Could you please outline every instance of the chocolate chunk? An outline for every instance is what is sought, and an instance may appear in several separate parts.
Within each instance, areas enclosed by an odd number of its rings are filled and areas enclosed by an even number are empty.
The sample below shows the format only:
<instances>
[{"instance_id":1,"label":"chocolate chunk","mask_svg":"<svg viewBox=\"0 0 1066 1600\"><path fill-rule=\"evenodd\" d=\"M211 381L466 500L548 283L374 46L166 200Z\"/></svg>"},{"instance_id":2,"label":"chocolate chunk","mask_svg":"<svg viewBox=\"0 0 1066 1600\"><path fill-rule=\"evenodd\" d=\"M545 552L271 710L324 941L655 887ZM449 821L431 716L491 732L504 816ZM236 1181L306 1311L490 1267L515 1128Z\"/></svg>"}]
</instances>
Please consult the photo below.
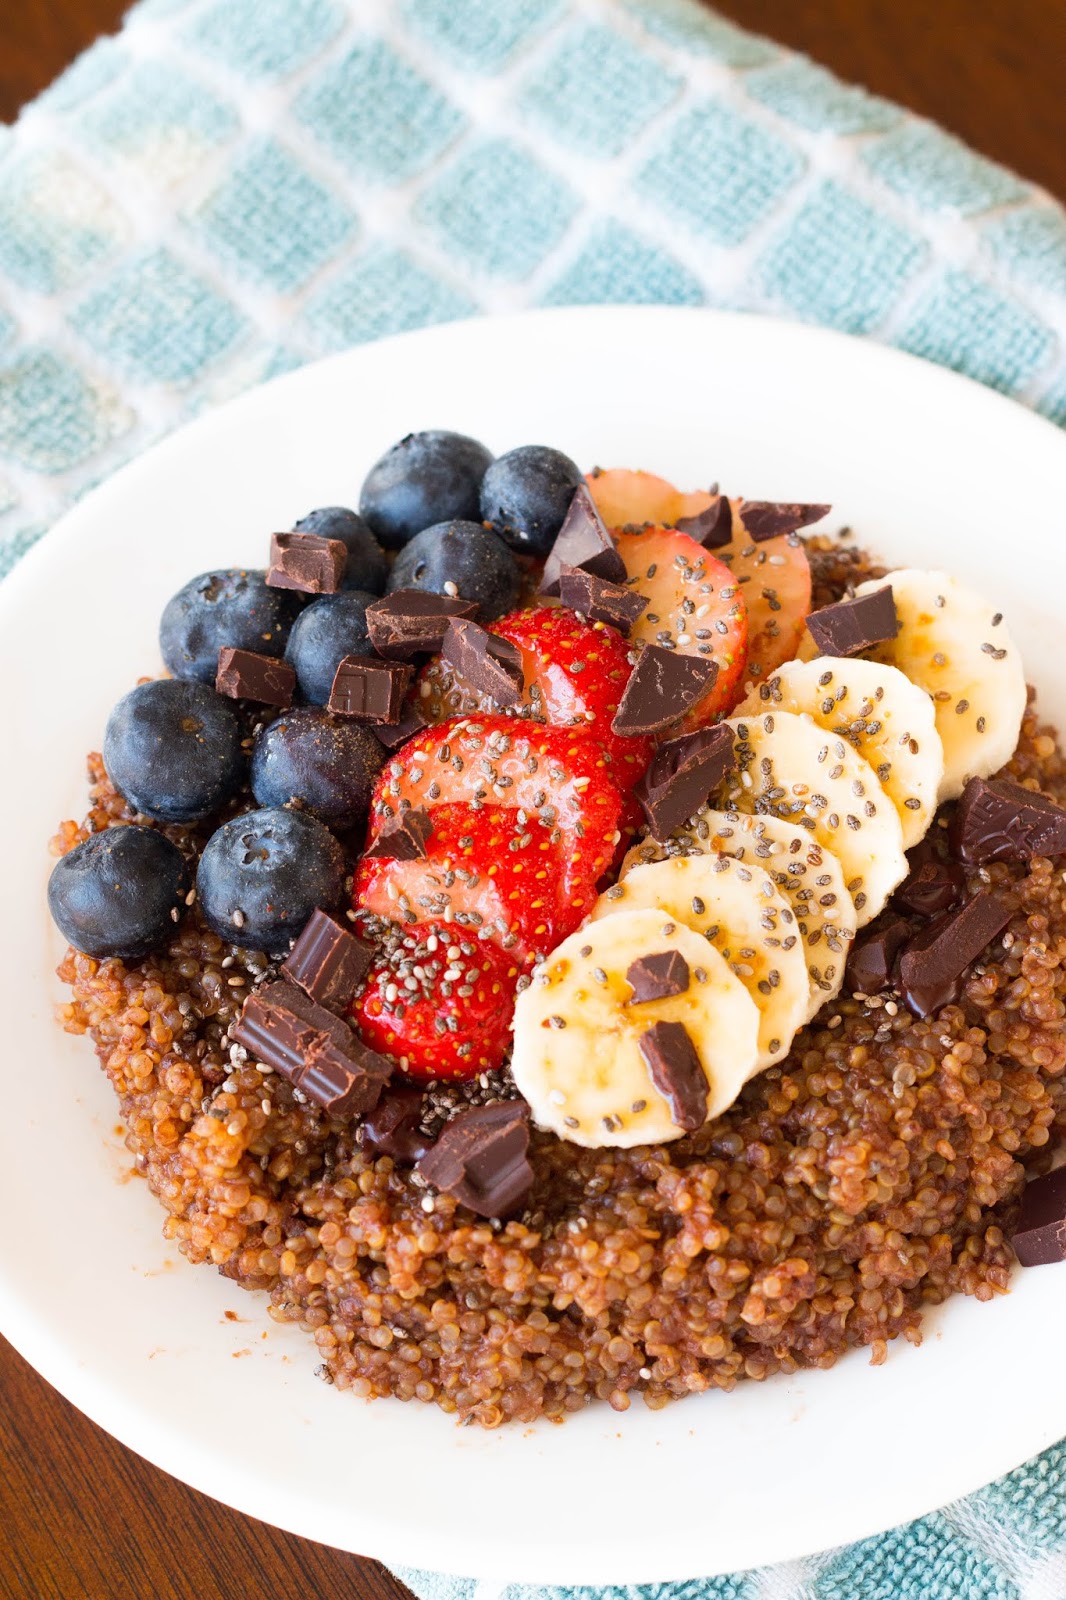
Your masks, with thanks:
<instances>
[{"instance_id":1,"label":"chocolate chunk","mask_svg":"<svg viewBox=\"0 0 1066 1600\"><path fill-rule=\"evenodd\" d=\"M651 1083L666 1101L674 1124L683 1130L691 1131L701 1127L707 1118L709 1084L689 1033L683 1024L676 1022L658 1021L639 1039L639 1048L647 1066Z\"/></svg>"},{"instance_id":2,"label":"chocolate chunk","mask_svg":"<svg viewBox=\"0 0 1066 1600\"><path fill-rule=\"evenodd\" d=\"M283 975L303 989L312 1000L328 1009L339 1011L344 1009L371 964L373 953L371 946L358 938L320 908L313 912L281 969Z\"/></svg>"},{"instance_id":3,"label":"chocolate chunk","mask_svg":"<svg viewBox=\"0 0 1066 1600\"><path fill-rule=\"evenodd\" d=\"M583 569L566 565L561 568L557 590L562 604L584 615L591 621L599 621L615 628L626 637L649 603L648 597L624 585L606 581Z\"/></svg>"},{"instance_id":4,"label":"chocolate chunk","mask_svg":"<svg viewBox=\"0 0 1066 1600\"><path fill-rule=\"evenodd\" d=\"M966 786L960 798L951 829L952 846L963 861L978 863L1003 860L1027 860L1035 856L1054 857L1066 853L1066 810L1041 793L1032 791L1010 780L973 778Z\"/></svg>"},{"instance_id":5,"label":"chocolate chunk","mask_svg":"<svg viewBox=\"0 0 1066 1600\"><path fill-rule=\"evenodd\" d=\"M793 533L824 518L832 508L827 504L780 503L745 500L740 503L739 515L745 531L752 540L757 543L779 536Z\"/></svg>"},{"instance_id":6,"label":"chocolate chunk","mask_svg":"<svg viewBox=\"0 0 1066 1600\"><path fill-rule=\"evenodd\" d=\"M529 1139L529 1108L523 1101L507 1101L476 1107L460 1113L445 1124L432 1149L420 1159L417 1170L430 1186L451 1196L482 1217L503 1218L520 1208L528 1195L534 1179L527 1155Z\"/></svg>"},{"instance_id":7,"label":"chocolate chunk","mask_svg":"<svg viewBox=\"0 0 1066 1600\"><path fill-rule=\"evenodd\" d=\"M377 724L394 724L399 721L408 686L413 675L413 668L408 665L371 657L351 655L343 658L337 666L328 703L328 710L335 714Z\"/></svg>"},{"instance_id":8,"label":"chocolate chunk","mask_svg":"<svg viewBox=\"0 0 1066 1600\"><path fill-rule=\"evenodd\" d=\"M733 732L723 724L682 736L661 745L647 771L635 786L634 793L644 812L652 836L662 843L696 812L722 780L736 765Z\"/></svg>"},{"instance_id":9,"label":"chocolate chunk","mask_svg":"<svg viewBox=\"0 0 1066 1600\"><path fill-rule=\"evenodd\" d=\"M1033 1266L1066 1260L1066 1166L1030 1180L1023 1190L1021 1211L1010 1241L1022 1266Z\"/></svg>"},{"instance_id":10,"label":"chocolate chunk","mask_svg":"<svg viewBox=\"0 0 1066 1600\"><path fill-rule=\"evenodd\" d=\"M266 579L269 586L317 595L338 592L343 578L348 556L347 548L343 542L314 535L293 532L273 534L271 538L270 564Z\"/></svg>"},{"instance_id":11,"label":"chocolate chunk","mask_svg":"<svg viewBox=\"0 0 1066 1600\"><path fill-rule=\"evenodd\" d=\"M398 721L392 724L375 724L372 730L377 739L390 751L394 751L424 730L428 725L417 704L407 705L401 712Z\"/></svg>"},{"instance_id":12,"label":"chocolate chunk","mask_svg":"<svg viewBox=\"0 0 1066 1600\"><path fill-rule=\"evenodd\" d=\"M900 992L909 1009L918 1017L927 1017L958 997L966 969L1007 925L1012 914L1010 905L991 889L983 889L962 907L943 915L910 940L900 959Z\"/></svg>"},{"instance_id":13,"label":"chocolate chunk","mask_svg":"<svg viewBox=\"0 0 1066 1600\"><path fill-rule=\"evenodd\" d=\"M232 1037L264 1065L278 1072L315 1103L334 1116L347 1116L372 1110L393 1070L393 1064L363 1044L343 1020L312 1001L292 983L279 981L259 987L246 1000L240 1018L232 1030Z\"/></svg>"},{"instance_id":14,"label":"chocolate chunk","mask_svg":"<svg viewBox=\"0 0 1066 1600\"><path fill-rule=\"evenodd\" d=\"M433 1140L420 1129L423 1110L423 1095L416 1088L387 1088L378 1103L361 1124L359 1135L362 1149L372 1156L386 1155L402 1163L416 1163L432 1148Z\"/></svg>"},{"instance_id":15,"label":"chocolate chunk","mask_svg":"<svg viewBox=\"0 0 1066 1600\"><path fill-rule=\"evenodd\" d=\"M425 858L427 854L426 844L433 830L432 820L428 811L420 807L402 811L385 823L365 853L367 857L377 859L413 860Z\"/></svg>"},{"instance_id":16,"label":"chocolate chunk","mask_svg":"<svg viewBox=\"0 0 1066 1600\"><path fill-rule=\"evenodd\" d=\"M957 864L946 862L931 857L918 863L894 894L893 903L905 912L926 917L932 917L950 909L961 900L965 887L965 877Z\"/></svg>"},{"instance_id":17,"label":"chocolate chunk","mask_svg":"<svg viewBox=\"0 0 1066 1600\"><path fill-rule=\"evenodd\" d=\"M892 987L896 958L910 936L910 926L902 919L897 917L864 934L852 945L847 961L844 986L852 994L876 995L886 988Z\"/></svg>"},{"instance_id":18,"label":"chocolate chunk","mask_svg":"<svg viewBox=\"0 0 1066 1600\"><path fill-rule=\"evenodd\" d=\"M520 649L508 640L500 638L470 620L451 619L444 641L442 656L476 692L487 694L500 706L516 704L521 700L524 687L524 676Z\"/></svg>"},{"instance_id":19,"label":"chocolate chunk","mask_svg":"<svg viewBox=\"0 0 1066 1600\"><path fill-rule=\"evenodd\" d=\"M671 997L684 993L690 985L690 971L688 963L679 951L670 950L641 956L627 968L626 979L634 990L630 1003L637 1004Z\"/></svg>"},{"instance_id":20,"label":"chocolate chunk","mask_svg":"<svg viewBox=\"0 0 1066 1600\"><path fill-rule=\"evenodd\" d=\"M624 583L627 576L625 565L586 485L582 484L575 491L565 518L546 561L539 591L542 595L558 595L561 572L564 566L579 568L609 582Z\"/></svg>"},{"instance_id":21,"label":"chocolate chunk","mask_svg":"<svg viewBox=\"0 0 1066 1600\"><path fill-rule=\"evenodd\" d=\"M410 660L420 654L440 653L451 617L472 619L479 610L478 602L412 589L402 589L385 596L367 607L366 620L371 642L380 656L392 659Z\"/></svg>"},{"instance_id":22,"label":"chocolate chunk","mask_svg":"<svg viewBox=\"0 0 1066 1600\"><path fill-rule=\"evenodd\" d=\"M241 698L285 710L290 706L296 681L295 669L285 660L231 647L222 647L219 651L215 688L218 694L233 698Z\"/></svg>"},{"instance_id":23,"label":"chocolate chunk","mask_svg":"<svg viewBox=\"0 0 1066 1600\"><path fill-rule=\"evenodd\" d=\"M824 607L807 616L806 625L820 653L825 656L844 657L854 655L876 644L896 637L899 626L891 584L877 590Z\"/></svg>"},{"instance_id":24,"label":"chocolate chunk","mask_svg":"<svg viewBox=\"0 0 1066 1600\"><path fill-rule=\"evenodd\" d=\"M709 507L694 516L680 518L676 524L677 529L686 534L708 549L720 548L730 543L732 538L733 521L731 504L727 496L719 495Z\"/></svg>"},{"instance_id":25,"label":"chocolate chunk","mask_svg":"<svg viewBox=\"0 0 1066 1600\"><path fill-rule=\"evenodd\" d=\"M714 685L718 675L718 664L706 657L686 654L654 645L646 645L642 651L628 681L619 706L612 723L612 732L621 735L639 735L657 732L681 718L702 700Z\"/></svg>"}]
</instances>

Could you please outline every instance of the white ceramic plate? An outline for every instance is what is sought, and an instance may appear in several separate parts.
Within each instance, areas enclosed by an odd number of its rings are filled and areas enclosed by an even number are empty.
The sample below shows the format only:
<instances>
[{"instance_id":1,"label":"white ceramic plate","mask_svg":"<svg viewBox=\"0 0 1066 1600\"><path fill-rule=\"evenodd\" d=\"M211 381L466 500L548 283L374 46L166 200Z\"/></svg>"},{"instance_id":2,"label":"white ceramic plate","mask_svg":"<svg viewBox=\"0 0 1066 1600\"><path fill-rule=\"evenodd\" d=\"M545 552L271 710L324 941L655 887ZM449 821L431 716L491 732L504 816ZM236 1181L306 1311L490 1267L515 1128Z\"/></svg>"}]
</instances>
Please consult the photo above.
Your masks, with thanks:
<instances>
[{"instance_id":1,"label":"white ceramic plate","mask_svg":"<svg viewBox=\"0 0 1066 1600\"><path fill-rule=\"evenodd\" d=\"M200 569L263 560L265 536L317 504L353 503L368 465L408 430L439 425L474 433L498 451L535 440L561 446L583 464L644 466L692 487L715 478L750 497L824 500L892 563L945 566L1002 603L1049 714L1066 720L1061 658L1066 541L1061 512L1066 438L1022 408L953 375L875 345L785 323L692 310L611 309L558 311L440 328L368 346L285 377L195 422L99 487L29 554L0 590L0 673L5 684L5 782L0 789L4 947L0 992L5 1035L0 1109L0 1329L45 1377L97 1422L157 1465L240 1510L303 1535L389 1561L528 1582L632 1583L710 1574L787 1558L874 1533L974 1489L1066 1433L1066 1371L1057 1334L1066 1321L1066 1267L1018 1274L1012 1294L986 1306L958 1298L929 1320L921 1349L898 1343L881 1369L854 1353L833 1369L689 1400L662 1412L591 1410L561 1426L462 1431L432 1407L354 1401L316 1380L312 1341L267 1319L264 1300L184 1261L160 1239L162 1213L141 1182L130 1182L110 1092L87 1040L66 1037L51 1022L61 944L45 915L46 841L59 818L84 814L83 751L98 747L109 706L140 674L157 672L156 619L168 595Z\"/></svg>"}]
</instances>

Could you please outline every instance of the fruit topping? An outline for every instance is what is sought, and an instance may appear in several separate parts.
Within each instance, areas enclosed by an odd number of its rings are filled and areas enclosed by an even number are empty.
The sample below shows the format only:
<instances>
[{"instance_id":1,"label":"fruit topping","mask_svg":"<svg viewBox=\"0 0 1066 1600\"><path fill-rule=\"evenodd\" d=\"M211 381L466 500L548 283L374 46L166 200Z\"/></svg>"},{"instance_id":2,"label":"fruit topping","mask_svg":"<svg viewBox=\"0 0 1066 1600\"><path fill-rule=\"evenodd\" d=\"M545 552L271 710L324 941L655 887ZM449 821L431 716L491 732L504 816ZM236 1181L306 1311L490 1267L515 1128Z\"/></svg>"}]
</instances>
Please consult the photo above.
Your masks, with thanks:
<instances>
[{"instance_id":1,"label":"fruit topping","mask_svg":"<svg viewBox=\"0 0 1066 1600\"><path fill-rule=\"evenodd\" d=\"M259 806L280 807L296 801L329 825L346 828L360 825L366 817L374 786L386 758L380 745L369 730L352 721L337 719L318 707L297 708L273 720L258 736L252 755L251 788Z\"/></svg>"},{"instance_id":2,"label":"fruit topping","mask_svg":"<svg viewBox=\"0 0 1066 1600\"><path fill-rule=\"evenodd\" d=\"M284 653L292 624L300 605L295 596L267 587L263 570L223 569L198 575L182 587L165 606L160 622L159 643L165 666L176 678L214 684L220 648L230 647L279 657Z\"/></svg>"},{"instance_id":3,"label":"fruit topping","mask_svg":"<svg viewBox=\"0 0 1066 1600\"><path fill-rule=\"evenodd\" d=\"M313 600L301 613L292 629L285 654L295 670L301 694L313 705L325 705L329 698L339 664L346 656L370 656L373 651L367 620L367 608L377 597L360 591L346 591Z\"/></svg>"},{"instance_id":4,"label":"fruit topping","mask_svg":"<svg viewBox=\"0 0 1066 1600\"><path fill-rule=\"evenodd\" d=\"M480 514L515 550L535 556L546 556L562 526L575 492L583 480L580 470L570 458L558 450L543 446L525 446L510 451L496 459L487 470L481 485Z\"/></svg>"},{"instance_id":5,"label":"fruit topping","mask_svg":"<svg viewBox=\"0 0 1066 1600\"><path fill-rule=\"evenodd\" d=\"M171 822L200 820L216 810L238 787L246 766L238 720L229 703L204 684L163 678L138 685L121 698L108 719L103 746L103 760L108 776L133 809L151 818Z\"/></svg>"},{"instance_id":6,"label":"fruit topping","mask_svg":"<svg viewBox=\"0 0 1066 1600\"><path fill-rule=\"evenodd\" d=\"M398 550L426 527L453 520L480 521L479 492L485 473L493 458L484 445L466 435L442 430L431 430L409 434L388 450L369 471L361 490L359 511L375 535L387 549Z\"/></svg>"},{"instance_id":7,"label":"fruit topping","mask_svg":"<svg viewBox=\"0 0 1066 1600\"><path fill-rule=\"evenodd\" d=\"M387 592L408 589L434 593L475 603L482 621L492 621L517 605L522 579L513 555L501 539L479 522L455 520L431 525L411 539L397 557L387 584Z\"/></svg>"},{"instance_id":8,"label":"fruit topping","mask_svg":"<svg viewBox=\"0 0 1066 1600\"><path fill-rule=\"evenodd\" d=\"M203 915L211 929L228 942L278 955L286 954L316 908L331 908L339 902L344 882L344 857L340 845L323 823L302 812L277 807L247 812L222 825L208 840L197 868L196 889Z\"/></svg>"},{"instance_id":9,"label":"fruit topping","mask_svg":"<svg viewBox=\"0 0 1066 1600\"><path fill-rule=\"evenodd\" d=\"M182 853L156 829L140 825L109 827L86 838L55 863L48 884L48 908L65 939L77 950L97 959L117 957L138 961L174 935L191 881Z\"/></svg>"}]
</instances>

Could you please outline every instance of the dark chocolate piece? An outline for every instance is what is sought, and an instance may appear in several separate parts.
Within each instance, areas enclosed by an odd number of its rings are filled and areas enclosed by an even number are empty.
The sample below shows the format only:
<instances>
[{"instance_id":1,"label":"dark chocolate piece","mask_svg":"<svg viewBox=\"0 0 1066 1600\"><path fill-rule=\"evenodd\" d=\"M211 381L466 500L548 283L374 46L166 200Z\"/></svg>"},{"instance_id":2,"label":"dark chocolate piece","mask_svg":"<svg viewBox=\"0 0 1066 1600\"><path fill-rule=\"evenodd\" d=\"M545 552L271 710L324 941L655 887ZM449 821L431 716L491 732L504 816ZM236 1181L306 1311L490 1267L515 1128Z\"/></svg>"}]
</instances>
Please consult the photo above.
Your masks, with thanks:
<instances>
[{"instance_id":1,"label":"dark chocolate piece","mask_svg":"<svg viewBox=\"0 0 1066 1600\"><path fill-rule=\"evenodd\" d=\"M479 610L478 602L414 589L401 589L377 600L366 608L367 627L373 647L382 657L407 661L421 654L440 653L451 617L472 619Z\"/></svg>"},{"instance_id":2,"label":"dark chocolate piece","mask_svg":"<svg viewBox=\"0 0 1066 1600\"><path fill-rule=\"evenodd\" d=\"M584 615L590 620L608 624L627 637L632 627L650 603L648 597L624 585L606 581L583 569L566 565L562 567L558 585L558 593L562 604Z\"/></svg>"},{"instance_id":3,"label":"dark chocolate piece","mask_svg":"<svg viewBox=\"0 0 1066 1600\"><path fill-rule=\"evenodd\" d=\"M387 750L394 751L424 730L428 725L417 703L407 705L402 711L398 720L392 724L377 724L373 726L372 732Z\"/></svg>"},{"instance_id":4,"label":"dark chocolate piece","mask_svg":"<svg viewBox=\"0 0 1066 1600\"><path fill-rule=\"evenodd\" d=\"M449 623L441 655L475 691L489 695L499 706L513 705L521 701L524 685L521 651L511 641L500 638L470 620L452 619Z\"/></svg>"},{"instance_id":5,"label":"dark chocolate piece","mask_svg":"<svg viewBox=\"0 0 1066 1600\"><path fill-rule=\"evenodd\" d=\"M313 912L281 969L282 975L303 989L313 1001L331 1010L343 1011L370 965L373 955L372 947L356 937L319 907Z\"/></svg>"},{"instance_id":6,"label":"dark chocolate piece","mask_svg":"<svg viewBox=\"0 0 1066 1600\"><path fill-rule=\"evenodd\" d=\"M903 919L896 917L886 922L873 931L862 934L852 946L847 961L844 986L852 994L876 995L892 985L897 956L910 936L910 927Z\"/></svg>"},{"instance_id":7,"label":"dark chocolate piece","mask_svg":"<svg viewBox=\"0 0 1066 1600\"><path fill-rule=\"evenodd\" d=\"M719 495L709 507L693 516L680 518L676 524L677 529L686 534L708 549L717 549L731 543L733 523L731 504L727 496Z\"/></svg>"},{"instance_id":8,"label":"dark chocolate piece","mask_svg":"<svg viewBox=\"0 0 1066 1600\"><path fill-rule=\"evenodd\" d=\"M708 1081L689 1033L682 1023L659 1020L639 1039L639 1048L647 1066L651 1082L668 1104L671 1116L676 1126L686 1131L694 1131L706 1122L709 1091Z\"/></svg>"},{"instance_id":9,"label":"dark chocolate piece","mask_svg":"<svg viewBox=\"0 0 1066 1600\"><path fill-rule=\"evenodd\" d=\"M1021 1210L1010 1240L1019 1261L1023 1266L1033 1266L1066 1260L1066 1165L1029 1180L1023 1190Z\"/></svg>"},{"instance_id":10,"label":"dark chocolate piece","mask_svg":"<svg viewBox=\"0 0 1066 1600\"><path fill-rule=\"evenodd\" d=\"M215 689L218 694L233 698L241 698L284 710L289 708L296 683L295 669L286 660L230 647L221 647L219 653Z\"/></svg>"},{"instance_id":11,"label":"dark chocolate piece","mask_svg":"<svg viewBox=\"0 0 1066 1600\"><path fill-rule=\"evenodd\" d=\"M900 992L909 1009L918 1017L927 1017L958 998L963 977L968 967L1005 928L1013 912L1007 901L991 889L983 889L961 908L944 914L911 939L900 958Z\"/></svg>"},{"instance_id":12,"label":"dark chocolate piece","mask_svg":"<svg viewBox=\"0 0 1066 1600\"><path fill-rule=\"evenodd\" d=\"M363 1150L372 1156L387 1155L395 1161L411 1164L420 1160L432 1147L433 1141L420 1127L423 1110L423 1094L415 1088L387 1088L377 1105L360 1125L359 1136Z\"/></svg>"},{"instance_id":13,"label":"dark chocolate piece","mask_svg":"<svg viewBox=\"0 0 1066 1600\"><path fill-rule=\"evenodd\" d=\"M402 811L385 823L365 853L367 857L378 859L412 860L425 858L427 854L426 844L433 830L432 818L426 809L419 807Z\"/></svg>"},{"instance_id":14,"label":"dark chocolate piece","mask_svg":"<svg viewBox=\"0 0 1066 1600\"><path fill-rule=\"evenodd\" d=\"M686 654L655 645L645 645L628 681L612 725L612 732L621 735L642 735L660 731L683 717L704 698L713 686L718 676L718 664L705 657Z\"/></svg>"},{"instance_id":15,"label":"dark chocolate piece","mask_svg":"<svg viewBox=\"0 0 1066 1600\"><path fill-rule=\"evenodd\" d=\"M276 1071L332 1116L346 1116L371 1110L393 1070L393 1064L363 1044L343 1020L312 1001L293 983L279 981L259 987L246 1000L240 1018L232 1030L232 1037L264 1065Z\"/></svg>"},{"instance_id":16,"label":"dark chocolate piece","mask_svg":"<svg viewBox=\"0 0 1066 1600\"><path fill-rule=\"evenodd\" d=\"M587 486L581 483L575 492L565 518L546 561L539 591L542 595L558 595L561 572L564 566L579 568L607 581L623 583L627 576L626 568Z\"/></svg>"},{"instance_id":17,"label":"dark chocolate piece","mask_svg":"<svg viewBox=\"0 0 1066 1600\"><path fill-rule=\"evenodd\" d=\"M876 644L896 637L899 626L891 584L874 591L824 607L808 615L806 625L820 653L825 656L844 657L854 655Z\"/></svg>"},{"instance_id":18,"label":"dark chocolate piece","mask_svg":"<svg viewBox=\"0 0 1066 1600\"><path fill-rule=\"evenodd\" d=\"M964 874L957 864L930 857L918 863L893 895L893 904L905 912L926 917L933 917L954 907L962 897L965 889Z\"/></svg>"},{"instance_id":19,"label":"dark chocolate piece","mask_svg":"<svg viewBox=\"0 0 1066 1600\"><path fill-rule=\"evenodd\" d=\"M951 845L964 861L981 864L1001 860L1027 860L1035 856L1054 857L1066 853L1066 810L1041 793L1032 791L1010 780L973 778L966 786L959 801L951 830Z\"/></svg>"},{"instance_id":20,"label":"dark chocolate piece","mask_svg":"<svg viewBox=\"0 0 1066 1600\"><path fill-rule=\"evenodd\" d=\"M342 581L348 557L347 547L342 541L324 538L317 535L292 532L272 534L271 539L270 564L266 579L268 586L317 595L338 592Z\"/></svg>"},{"instance_id":21,"label":"dark chocolate piece","mask_svg":"<svg viewBox=\"0 0 1066 1600\"><path fill-rule=\"evenodd\" d=\"M448 1194L482 1217L503 1218L520 1208L532 1188L533 1172L527 1157L529 1138L529 1107L522 1101L505 1101L477 1107L459 1113L445 1124L432 1149L420 1159L417 1170L425 1181L440 1192Z\"/></svg>"},{"instance_id":22,"label":"dark chocolate piece","mask_svg":"<svg viewBox=\"0 0 1066 1600\"><path fill-rule=\"evenodd\" d=\"M832 508L827 504L801 503L783 503L742 500L739 509L739 516L745 531L752 541L759 543L779 536L793 533L824 518Z\"/></svg>"},{"instance_id":23,"label":"dark chocolate piece","mask_svg":"<svg viewBox=\"0 0 1066 1600\"><path fill-rule=\"evenodd\" d=\"M652 836L661 843L693 815L736 764L733 731L723 724L682 736L661 745L647 771L635 786L634 793L644 812Z\"/></svg>"},{"instance_id":24,"label":"dark chocolate piece","mask_svg":"<svg viewBox=\"0 0 1066 1600\"><path fill-rule=\"evenodd\" d=\"M370 657L351 655L343 658L337 666L328 703L328 710L336 715L349 717L376 724L394 724L399 721L408 686L413 675L413 668L407 664Z\"/></svg>"},{"instance_id":25,"label":"dark chocolate piece","mask_svg":"<svg viewBox=\"0 0 1066 1600\"><path fill-rule=\"evenodd\" d=\"M690 985L690 968L683 955L675 949L647 954L637 959L627 969L626 978L633 989L630 1004L638 1004L671 997L684 993Z\"/></svg>"}]
</instances>

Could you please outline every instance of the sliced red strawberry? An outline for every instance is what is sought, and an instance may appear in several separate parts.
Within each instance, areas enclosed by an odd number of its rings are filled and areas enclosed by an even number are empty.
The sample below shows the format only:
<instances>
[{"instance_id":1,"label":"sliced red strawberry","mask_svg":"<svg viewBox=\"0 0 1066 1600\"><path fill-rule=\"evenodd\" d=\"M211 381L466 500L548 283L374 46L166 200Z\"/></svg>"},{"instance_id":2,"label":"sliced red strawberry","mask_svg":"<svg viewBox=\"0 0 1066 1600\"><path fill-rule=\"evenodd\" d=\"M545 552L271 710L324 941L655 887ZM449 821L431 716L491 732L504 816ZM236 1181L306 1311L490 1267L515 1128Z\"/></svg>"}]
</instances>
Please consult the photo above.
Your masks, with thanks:
<instances>
[{"instance_id":1,"label":"sliced red strawberry","mask_svg":"<svg viewBox=\"0 0 1066 1600\"><path fill-rule=\"evenodd\" d=\"M587 474L586 480L591 495L608 528L648 524L673 526L683 517L693 516L704 510L714 497L708 492L683 493L667 480L647 472L616 468Z\"/></svg>"},{"instance_id":2,"label":"sliced red strawberry","mask_svg":"<svg viewBox=\"0 0 1066 1600\"><path fill-rule=\"evenodd\" d=\"M497 946L476 940L453 924L429 923L399 932L387 941L350 1013L361 1036L372 1048L396 1059L401 1073L420 1081L439 1078L467 1080L500 1067L509 1049L519 964Z\"/></svg>"}]
</instances>

